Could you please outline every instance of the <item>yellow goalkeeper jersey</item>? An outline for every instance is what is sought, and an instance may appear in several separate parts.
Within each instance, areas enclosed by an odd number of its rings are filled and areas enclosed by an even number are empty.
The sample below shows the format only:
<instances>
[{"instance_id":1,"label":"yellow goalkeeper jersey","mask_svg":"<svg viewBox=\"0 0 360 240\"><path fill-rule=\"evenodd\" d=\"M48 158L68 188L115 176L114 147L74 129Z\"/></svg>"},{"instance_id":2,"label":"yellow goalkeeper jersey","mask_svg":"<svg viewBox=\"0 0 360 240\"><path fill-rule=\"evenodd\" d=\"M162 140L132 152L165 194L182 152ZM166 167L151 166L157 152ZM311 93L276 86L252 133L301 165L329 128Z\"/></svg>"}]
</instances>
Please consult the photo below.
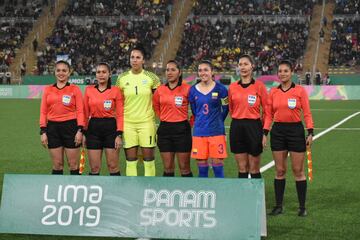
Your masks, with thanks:
<instances>
[{"instance_id":1,"label":"yellow goalkeeper jersey","mask_svg":"<svg viewBox=\"0 0 360 240\"><path fill-rule=\"evenodd\" d=\"M124 122L132 123L136 123L145 122L154 119L154 113L152 105L152 99L153 91L160 85L160 81L159 77L150 71L142 70L142 72L138 74L134 74L131 70L129 70L119 75L116 84L116 86L120 88L123 93L124 97Z\"/></svg>"}]
</instances>

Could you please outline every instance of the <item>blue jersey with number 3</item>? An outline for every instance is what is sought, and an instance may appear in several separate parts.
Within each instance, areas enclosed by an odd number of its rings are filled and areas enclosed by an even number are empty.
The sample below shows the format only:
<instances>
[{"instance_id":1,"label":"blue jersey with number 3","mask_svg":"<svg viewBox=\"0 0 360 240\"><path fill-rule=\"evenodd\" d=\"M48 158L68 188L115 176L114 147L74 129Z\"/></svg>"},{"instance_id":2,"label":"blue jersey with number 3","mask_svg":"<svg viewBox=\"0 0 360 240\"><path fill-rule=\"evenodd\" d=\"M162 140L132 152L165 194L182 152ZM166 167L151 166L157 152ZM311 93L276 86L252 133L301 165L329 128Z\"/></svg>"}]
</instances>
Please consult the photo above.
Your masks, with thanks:
<instances>
[{"instance_id":1,"label":"blue jersey with number 3","mask_svg":"<svg viewBox=\"0 0 360 240\"><path fill-rule=\"evenodd\" d=\"M190 90L189 95L189 100L192 112L195 118L195 120L193 132L193 136L212 136L225 135L224 121L229 111L228 106L228 93L226 87L220 83L216 82L216 84L212 90L206 94L201 93L197 88L197 84L193 85Z\"/></svg>"}]
</instances>

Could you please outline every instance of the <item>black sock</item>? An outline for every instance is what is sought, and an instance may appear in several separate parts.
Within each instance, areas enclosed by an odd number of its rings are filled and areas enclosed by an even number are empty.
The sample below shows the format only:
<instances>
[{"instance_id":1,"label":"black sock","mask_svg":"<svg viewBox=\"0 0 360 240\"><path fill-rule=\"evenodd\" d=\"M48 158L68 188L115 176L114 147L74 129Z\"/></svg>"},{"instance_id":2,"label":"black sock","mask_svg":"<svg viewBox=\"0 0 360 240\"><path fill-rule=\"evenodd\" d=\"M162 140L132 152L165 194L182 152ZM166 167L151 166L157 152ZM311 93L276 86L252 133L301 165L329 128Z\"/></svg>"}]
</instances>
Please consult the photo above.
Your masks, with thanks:
<instances>
[{"instance_id":1,"label":"black sock","mask_svg":"<svg viewBox=\"0 0 360 240\"><path fill-rule=\"evenodd\" d=\"M54 175L63 175L63 170L54 170L53 168L52 173Z\"/></svg>"},{"instance_id":2,"label":"black sock","mask_svg":"<svg viewBox=\"0 0 360 240\"><path fill-rule=\"evenodd\" d=\"M181 174L182 177L193 177L193 173L191 172L187 174Z\"/></svg>"},{"instance_id":3,"label":"black sock","mask_svg":"<svg viewBox=\"0 0 360 240\"><path fill-rule=\"evenodd\" d=\"M75 169L77 170L70 170L70 175L80 175L79 170L80 169Z\"/></svg>"},{"instance_id":4,"label":"black sock","mask_svg":"<svg viewBox=\"0 0 360 240\"><path fill-rule=\"evenodd\" d=\"M175 173L173 172L169 173L165 172L163 172L163 176L166 177L174 177L175 175Z\"/></svg>"},{"instance_id":5,"label":"black sock","mask_svg":"<svg viewBox=\"0 0 360 240\"><path fill-rule=\"evenodd\" d=\"M120 171L114 173L110 173L110 176L121 176Z\"/></svg>"},{"instance_id":6,"label":"black sock","mask_svg":"<svg viewBox=\"0 0 360 240\"><path fill-rule=\"evenodd\" d=\"M241 172L238 173L238 178L248 178L248 172L243 173Z\"/></svg>"},{"instance_id":7,"label":"black sock","mask_svg":"<svg viewBox=\"0 0 360 240\"><path fill-rule=\"evenodd\" d=\"M92 176L99 176L101 174L99 173L91 173L90 171L89 175Z\"/></svg>"},{"instance_id":8,"label":"black sock","mask_svg":"<svg viewBox=\"0 0 360 240\"><path fill-rule=\"evenodd\" d=\"M262 177L260 172L256 173L251 173L251 178L256 178L260 179Z\"/></svg>"},{"instance_id":9,"label":"black sock","mask_svg":"<svg viewBox=\"0 0 360 240\"><path fill-rule=\"evenodd\" d=\"M306 194L307 190L307 181L305 180L301 180L303 181L296 181L296 186L298 198L299 204L300 209L305 209Z\"/></svg>"},{"instance_id":10,"label":"black sock","mask_svg":"<svg viewBox=\"0 0 360 240\"><path fill-rule=\"evenodd\" d=\"M276 202L276 206L278 207L282 207L283 203L283 198L285 189L286 181L285 179L274 179L275 196Z\"/></svg>"}]
</instances>

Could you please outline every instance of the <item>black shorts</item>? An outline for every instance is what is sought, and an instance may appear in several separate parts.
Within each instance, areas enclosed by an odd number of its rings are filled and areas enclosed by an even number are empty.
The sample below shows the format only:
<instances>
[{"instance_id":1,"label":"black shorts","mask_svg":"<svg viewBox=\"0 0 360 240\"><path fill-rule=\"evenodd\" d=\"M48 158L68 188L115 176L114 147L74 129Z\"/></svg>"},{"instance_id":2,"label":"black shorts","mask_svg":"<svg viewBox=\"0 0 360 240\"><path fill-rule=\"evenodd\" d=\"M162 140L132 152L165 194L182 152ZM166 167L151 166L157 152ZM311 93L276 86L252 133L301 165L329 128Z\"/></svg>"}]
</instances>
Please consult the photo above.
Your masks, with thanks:
<instances>
[{"instance_id":1,"label":"black shorts","mask_svg":"<svg viewBox=\"0 0 360 240\"><path fill-rule=\"evenodd\" d=\"M288 123L283 123L275 122L272 127L270 134L272 135L270 140L271 144L271 151L286 151L301 152L305 152L306 148L306 144L304 128L302 122Z\"/></svg>"},{"instance_id":2,"label":"black shorts","mask_svg":"<svg viewBox=\"0 0 360 240\"><path fill-rule=\"evenodd\" d=\"M117 135L116 130L117 130L116 119L114 118L91 118L89 122L88 128L86 132L86 145L87 149L96 149L111 148L115 148L115 139Z\"/></svg>"},{"instance_id":3,"label":"black shorts","mask_svg":"<svg viewBox=\"0 0 360 240\"><path fill-rule=\"evenodd\" d=\"M253 155L251 156L256 156L260 155L263 151L262 143L263 133L262 123L260 119L233 119L231 123L230 130L230 146L231 152L236 154L243 153L247 153Z\"/></svg>"},{"instance_id":4,"label":"black shorts","mask_svg":"<svg viewBox=\"0 0 360 240\"><path fill-rule=\"evenodd\" d=\"M192 142L191 128L188 121L184 121L180 122L160 122L157 132L157 144L159 148L160 152L191 152Z\"/></svg>"},{"instance_id":5,"label":"black shorts","mask_svg":"<svg viewBox=\"0 0 360 240\"><path fill-rule=\"evenodd\" d=\"M74 140L75 142L75 136L78 130L77 121L76 119L72 119L74 120L70 120L61 122L48 121L47 126L48 147L49 149L61 147L70 148L77 148L80 146L76 146Z\"/></svg>"}]
</instances>

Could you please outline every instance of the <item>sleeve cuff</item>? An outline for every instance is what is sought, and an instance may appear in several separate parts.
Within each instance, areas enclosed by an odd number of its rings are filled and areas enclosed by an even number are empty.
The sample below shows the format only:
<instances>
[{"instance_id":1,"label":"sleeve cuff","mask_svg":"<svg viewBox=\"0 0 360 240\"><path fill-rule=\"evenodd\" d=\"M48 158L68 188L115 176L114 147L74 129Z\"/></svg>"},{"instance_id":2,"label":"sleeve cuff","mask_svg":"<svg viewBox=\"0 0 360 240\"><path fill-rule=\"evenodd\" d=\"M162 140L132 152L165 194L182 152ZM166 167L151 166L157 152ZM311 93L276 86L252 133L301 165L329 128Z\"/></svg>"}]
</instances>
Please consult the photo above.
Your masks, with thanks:
<instances>
[{"instance_id":1,"label":"sleeve cuff","mask_svg":"<svg viewBox=\"0 0 360 240\"><path fill-rule=\"evenodd\" d=\"M308 133L308 135L314 136L314 129L310 128L311 129L307 129Z\"/></svg>"},{"instance_id":2,"label":"sleeve cuff","mask_svg":"<svg viewBox=\"0 0 360 240\"><path fill-rule=\"evenodd\" d=\"M79 132L80 131L82 133L84 133L84 127L82 126L77 126Z\"/></svg>"},{"instance_id":3,"label":"sleeve cuff","mask_svg":"<svg viewBox=\"0 0 360 240\"><path fill-rule=\"evenodd\" d=\"M41 135L47 132L47 128L45 127L41 127L40 130L40 135Z\"/></svg>"},{"instance_id":4,"label":"sleeve cuff","mask_svg":"<svg viewBox=\"0 0 360 240\"><path fill-rule=\"evenodd\" d=\"M263 134L266 136L268 136L269 130L267 129L263 129Z\"/></svg>"}]
</instances>

